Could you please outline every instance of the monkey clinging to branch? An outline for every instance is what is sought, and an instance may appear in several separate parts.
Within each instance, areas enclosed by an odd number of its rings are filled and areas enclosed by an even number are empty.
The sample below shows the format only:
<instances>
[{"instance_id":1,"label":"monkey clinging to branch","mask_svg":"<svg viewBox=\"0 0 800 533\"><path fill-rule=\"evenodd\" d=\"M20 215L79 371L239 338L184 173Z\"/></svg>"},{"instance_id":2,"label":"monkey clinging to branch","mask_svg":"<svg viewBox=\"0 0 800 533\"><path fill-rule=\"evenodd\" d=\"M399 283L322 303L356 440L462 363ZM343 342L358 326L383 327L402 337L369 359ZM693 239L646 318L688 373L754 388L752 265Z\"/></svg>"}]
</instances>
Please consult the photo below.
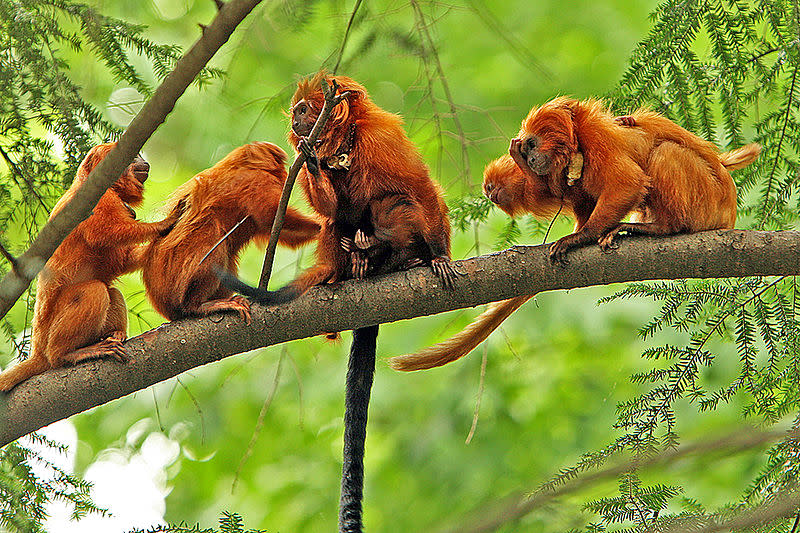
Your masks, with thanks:
<instances>
[{"instance_id":1,"label":"monkey clinging to branch","mask_svg":"<svg viewBox=\"0 0 800 533\"><path fill-rule=\"evenodd\" d=\"M509 153L487 165L484 174L484 191L488 198L511 216L525 211L541 217L554 215L561 206L576 219L575 232L556 241L550 248L550 259L565 265L567 252L574 247L597 242L605 252L615 247L614 239L618 233L663 235L733 228L736 217L736 189L729 172L749 165L760 154L760 145L752 144L721 154L716 147L657 113L643 110L616 119L596 100L579 101L561 97L532 110L523 122L519 136L511 141ZM393 358L391 364L395 369L408 371L440 366L465 355L486 338L506 318L531 296L525 295L490 305L487 310L455 337L417 353ZM579 180L569 183L566 176L567 164L578 149L584 154L583 174ZM628 214L632 214L632 222L621 222Z\"/></svg>"},{"instance_id":2,"label":"monkey clinging to branch","mask_svg":"<svg viewBox=\"0 0 800 533\"><path fill-rule=\"evenodd\" d=\"M211 168L201 172L176 190L171 201L171 216L178 220L171 232L152 241L142 253L143 278L148 296L156 310L170 320L191 316L201 316L220 311L236 311L249 322L249 305L246 299L232 295L232 291L221 285L215 272L220 269L236 273L239 252L254 238L264 243L269 236L278 203L286 177L286 154L281 148L269 142L254 142L237 148ZM317 236L321 225L315 220L289 207L279 239L280 244L294 248L310 242ZM246 216L244 221L219 246L209 253L216 242Z\"/></svg>"},{"instance_id":3,"label":"monkey clinging to branch","mask_svg":"<svg viewBox=\"0 0 800 533\"><path fill-rule=\"evenodd\" d=\"M149 164L138 155L116 182L104 193L88 218L80 223L58 247L37 278L37 291L32 328L30 357L0 374L0 390L7 391L20 382L46 370L95 358L112 357L120 361L128 359L122 343L127 338L127 309L122 293L110 284L119 276L138 269L136 246L168 230L175 221L169 217L162 222L146 223L137 221L131 207L142 203L143 185L149 174ZM115 144L109 143L93 147L80 165L74 182L53 209L50 219L74 196L89 174L111 150Z\"/></svg>"}]
</instances>

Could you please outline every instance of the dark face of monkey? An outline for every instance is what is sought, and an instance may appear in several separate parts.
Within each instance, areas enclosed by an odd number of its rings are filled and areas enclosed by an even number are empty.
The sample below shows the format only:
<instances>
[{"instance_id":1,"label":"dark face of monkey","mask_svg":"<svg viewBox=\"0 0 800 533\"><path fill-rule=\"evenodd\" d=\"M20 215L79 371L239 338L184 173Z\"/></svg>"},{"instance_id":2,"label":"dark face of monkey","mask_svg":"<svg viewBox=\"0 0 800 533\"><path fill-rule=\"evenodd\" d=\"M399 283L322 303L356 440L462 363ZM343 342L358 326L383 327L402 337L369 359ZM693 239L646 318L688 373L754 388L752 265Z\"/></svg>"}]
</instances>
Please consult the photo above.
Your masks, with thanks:
<instances>
[{"instance_id":1,"label":"dark face of monkey","mask_svg":"<svg viewBox=\"0 0 800 533\"><path fill-rule=\"evenodd\" d=\"M292 129L297 136L304 137L308 136L313 128L317 118L317 114L309 103L304 99L297 102L292 109Z\"/></svg>"},{"instance_id":2,"label":"dark face of monkey","mask_svg":"<svg viewBox=\"0 0 800 533\"><path fill-rule=\"evenodd\" d=\"M129 169L138 181L143 184L147 180L149 173L150 165L141 155L137 155L134 159L133 163L130 165Z\"/></svg>"},{"instance_id":3,"label":"dark face of monkey","mask_svg":"<svg viewBox=\"0 0 800 533\"><path fill-rule=\"evenodd\" d=\"M540 176L546 176L551 173L553 162L553 158L551 154L541 150L541 140L535 136L524 138L519 151L527 163L529 168L536 174Z\"/></svg>"}]
</instances>

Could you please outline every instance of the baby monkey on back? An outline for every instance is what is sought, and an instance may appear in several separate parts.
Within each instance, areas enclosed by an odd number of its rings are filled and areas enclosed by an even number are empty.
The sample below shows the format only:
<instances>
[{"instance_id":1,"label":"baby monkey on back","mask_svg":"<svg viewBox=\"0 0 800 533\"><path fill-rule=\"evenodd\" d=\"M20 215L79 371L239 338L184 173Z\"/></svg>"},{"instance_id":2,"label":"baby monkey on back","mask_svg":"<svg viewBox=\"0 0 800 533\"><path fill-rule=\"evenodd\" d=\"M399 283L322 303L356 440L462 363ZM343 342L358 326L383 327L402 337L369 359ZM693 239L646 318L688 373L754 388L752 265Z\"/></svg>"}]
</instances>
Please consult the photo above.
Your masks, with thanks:
<instances>
[{"instance_id":1,"label":"baby monkey on back","mask_svg":"<svg viewBox=\"0 0 800 533\"><path fill-rule=\"evenodd\" d=\"M605 250L615 247L614 239L618 233L663 235L733 228L736 217L736 189L729 172L750 165L760 153L760 145L752 144L721 154L712 143L702 139L655 112L640 110L628 116L614 118L598 100L579 101L561 97L532 110L523 122L519 135L511 141L509 153L488 164L484 173L484 192L490 200L511 216L527 212L540 217L553 216L561 207L576 220L575 232L554 242L549 251L552 262L566 264L568 250L596 242ZM493 304L470 325L454 337L415 354L396 357L391 362L395 369L410 371L440 366L465 355L486 338L509 315L532 296L525 295ZM569 161L579 150L584 159L582 178L571 183L566 174ZM630 213L632 222L621 222Z\"/></svg>"}]
</instances>

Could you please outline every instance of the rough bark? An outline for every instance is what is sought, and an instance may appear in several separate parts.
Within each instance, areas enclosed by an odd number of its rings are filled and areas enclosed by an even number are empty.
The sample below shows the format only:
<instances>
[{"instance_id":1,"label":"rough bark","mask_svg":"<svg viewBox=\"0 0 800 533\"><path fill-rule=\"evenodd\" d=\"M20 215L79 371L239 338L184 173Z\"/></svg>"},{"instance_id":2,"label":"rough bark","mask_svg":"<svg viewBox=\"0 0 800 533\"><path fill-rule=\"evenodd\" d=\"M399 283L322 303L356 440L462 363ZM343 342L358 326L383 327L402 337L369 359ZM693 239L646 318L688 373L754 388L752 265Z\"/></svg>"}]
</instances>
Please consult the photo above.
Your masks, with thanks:
<instances>
[{"instance_id":1,"label":"rough bark","mask_svg":"<svg viewBox=\"0 0 800 533\"><path fill-rule=\"evenodd\" d=\"M435 275L426 267L367 280L313 288L292 303L266 308L253 305L252 324L247 327L235 314L171 322L127 341L126 348L134 360L127 366L105 360L47 372L23 383L6 395L0 395L0 446L55 421L142 389L185 371L245 351L328 332L350 330L376 324L423 316L509 298L521 294L642 280L800 274L800 232L762 232L731 230L661 238L647 237L622 239L619 250L605 255L595 245L571 252L569 267L554 266L547 260L547 246L519 246L500 252L455 262L461 272L454 290L444 290Z\"/></svg>"},{"instance_id":2,"label":"rough bark","mask_svg":"<svg viewBox=\"0 0 800 533\"><path fill-rule=\"evenodd\" d=\"M23 293L62 241L79 223L88 217L102 195L122 173L154 132L172 110L176 102L215 53L228 39L237 26L261 0L233 0L219 4L220 9L211 24L202 27L202 35L179 61L135 117L118 141L116 146L90 174L75 196L59 213L46 223L28 250L18 258L16 266L0 282L0 317L4 316Z\"/></svg>"}]
</instances>

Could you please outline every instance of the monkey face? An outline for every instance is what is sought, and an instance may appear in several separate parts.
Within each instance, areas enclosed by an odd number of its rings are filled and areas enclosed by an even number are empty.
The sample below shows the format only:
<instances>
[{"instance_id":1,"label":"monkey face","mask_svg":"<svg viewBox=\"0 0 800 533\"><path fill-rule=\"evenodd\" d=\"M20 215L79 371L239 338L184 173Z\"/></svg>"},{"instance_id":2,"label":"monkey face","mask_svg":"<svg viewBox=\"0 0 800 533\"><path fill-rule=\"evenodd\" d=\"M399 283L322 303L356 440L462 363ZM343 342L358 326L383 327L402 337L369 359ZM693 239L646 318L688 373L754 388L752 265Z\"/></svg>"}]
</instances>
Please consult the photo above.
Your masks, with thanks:
<instances>
[{"instance_id":1,"label":"monkey face","mask_svg":"<svg viewBox=\"0 0 800 533\"><path fill-rule=\"evenodd\" d=\"M133 163L129 166L128 171L132 173L135 178L142 184L146 181L149 176L149 171L150 165L141 155L137 155L134 159Z\"/></svg>"},{"instance_id":2,"label":"monkey face","mask_svg":"<svg viewBox=\"0 0 800 533\"><path fill-rule=\"evenodd\" d=\"M521 139L520 152L528 167L536 174L540 176L546 176L551 173L553 164L553 157L549 152L542 149L542 143L540 138L536 136L529 136L529 137Z\"/></svg>"},{"instance_id":3,"label":"monkey face","mask_svg":"<svg viewBox=\"0 0 800 533\"><path fill-rule=\"evenodd\" d=\"M295 104L292 109L292 129L295 134L301 137L305 137L310 134L316 121L318 114L307 100L303 99Z\"/></svg>"},{"instance_id":4,"label":"monkey face","mask_svg":"<svg viewBox=\"0 0 800 533\"><path fill-rule=\"evenodd\" d=\"M483 189L486 197L492 202L508 214L513 217L521 207L520 200L522 196L524 186L523 181L524 179L513 160L508 155L488 163L484 171Z\"/></svg>"}]
</instances>

